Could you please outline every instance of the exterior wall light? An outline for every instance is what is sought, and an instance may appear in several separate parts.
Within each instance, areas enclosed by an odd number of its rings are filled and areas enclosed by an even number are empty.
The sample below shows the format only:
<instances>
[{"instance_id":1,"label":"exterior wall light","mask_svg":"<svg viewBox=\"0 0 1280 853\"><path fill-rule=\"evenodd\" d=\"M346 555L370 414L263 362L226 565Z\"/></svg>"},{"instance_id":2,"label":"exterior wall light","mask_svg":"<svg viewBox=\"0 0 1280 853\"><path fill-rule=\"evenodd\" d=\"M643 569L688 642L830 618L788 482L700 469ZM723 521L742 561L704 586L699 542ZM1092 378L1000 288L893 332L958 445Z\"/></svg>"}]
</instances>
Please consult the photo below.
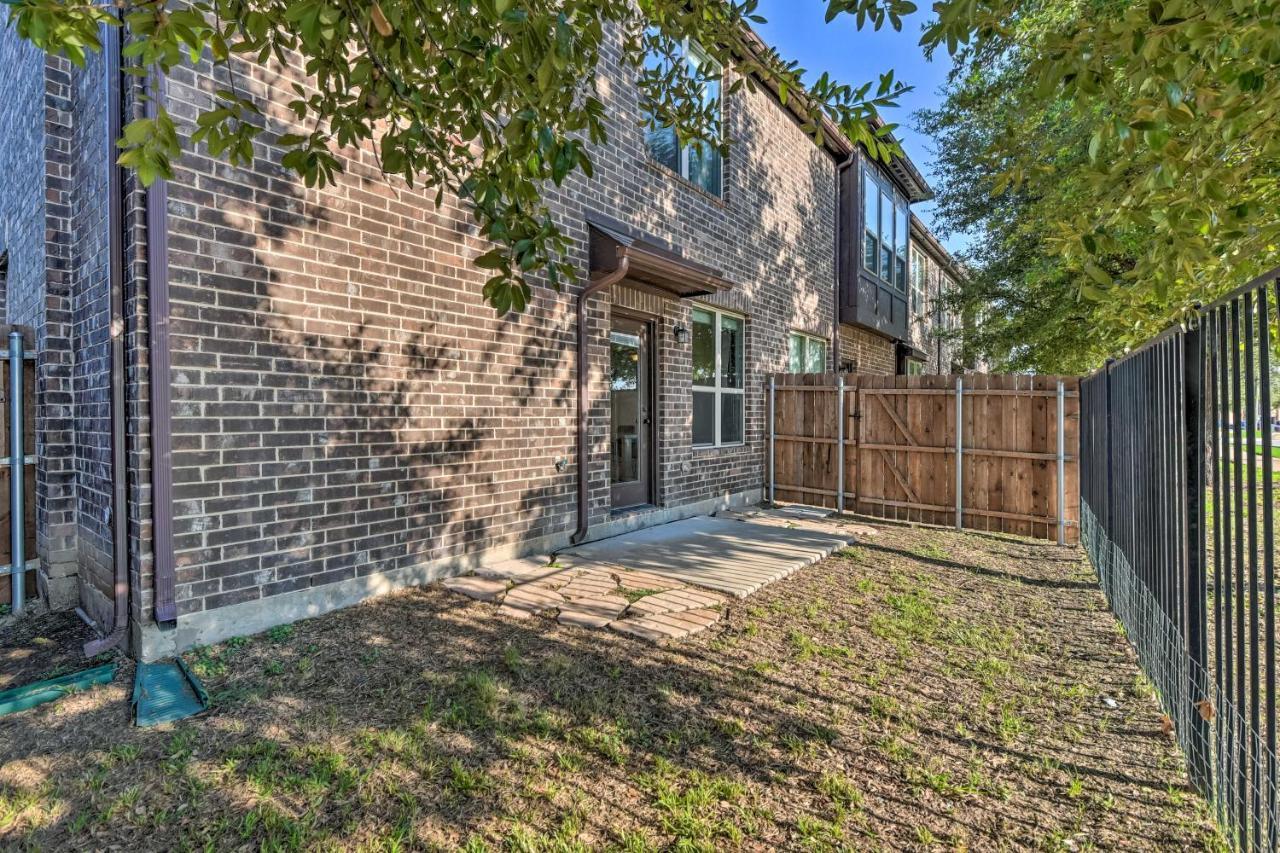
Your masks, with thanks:
<instances>
[{"instance_id":1,"label":"exterior wall light","mask_svg":"<svg viewBox=\"0 0 1280 853\"><path fill-rule=\"evenodd\" d=\"M676 322L673 329L673 335L675 342L682 345L688 342L689 338L689 330L685 325L679 322Z\"/></svg>"}]
</instances>

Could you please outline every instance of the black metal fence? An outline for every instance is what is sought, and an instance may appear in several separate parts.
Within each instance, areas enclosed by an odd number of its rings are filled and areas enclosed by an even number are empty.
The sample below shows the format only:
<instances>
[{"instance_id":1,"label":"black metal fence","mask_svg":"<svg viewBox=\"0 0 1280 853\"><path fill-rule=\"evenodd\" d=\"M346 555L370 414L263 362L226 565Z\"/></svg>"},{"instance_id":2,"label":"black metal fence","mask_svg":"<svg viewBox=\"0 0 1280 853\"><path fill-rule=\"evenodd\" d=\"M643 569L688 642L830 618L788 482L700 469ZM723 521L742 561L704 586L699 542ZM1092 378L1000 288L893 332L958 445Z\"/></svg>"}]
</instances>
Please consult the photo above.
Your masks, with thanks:
<instances>
[{"instance_id":1,"label":"black metal fence","mask_svg":"<svg viewBox=\"0 0 1280 853\"><path fill-rule=\"evenodd\" d=\"M1279 367L1280 268L1256 280L1196 314L1185 326L1172 329L1081 382L1081 536L1105 591L1163 705L1169 722L1186 756L1191 780L1210 802L1228 843L1239 850L1275 850L1278 842L1276 736L1275 477L1280 475L1280 439L1273 412L1272 381Z\"/></svg>"}]
</instances>

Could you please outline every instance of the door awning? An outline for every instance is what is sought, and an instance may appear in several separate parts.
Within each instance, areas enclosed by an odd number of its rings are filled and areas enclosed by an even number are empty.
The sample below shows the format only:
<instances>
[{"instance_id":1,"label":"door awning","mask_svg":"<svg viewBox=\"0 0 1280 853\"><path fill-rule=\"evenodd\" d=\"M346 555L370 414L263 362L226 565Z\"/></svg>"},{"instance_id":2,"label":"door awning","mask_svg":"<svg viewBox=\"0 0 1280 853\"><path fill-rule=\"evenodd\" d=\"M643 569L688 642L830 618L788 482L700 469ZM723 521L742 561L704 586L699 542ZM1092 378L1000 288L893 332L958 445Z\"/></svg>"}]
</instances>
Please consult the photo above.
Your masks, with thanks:
<instances>
[{"instance_id":1,"label":"door awning","mask_svg":"<svg viewBox=\"0 0 1280 853\"><path fill-rule=\"evenodd\" d=\"M630 262L624 284L671 298L687 298L725 292L734 286L717 270L688 260L662 244L660 240L633 231L624 225L593 218L589 219L590 243L590 275L594 279L616 271L625 256Z\"/></svg>"},{"instance_id":2,"label":"door awning","mask_svg":"<svg viewBox=\"0 0 1280 853\"><path fill-rule=\"evenodd\" d=\"M928 357L928 353L908 342L899 342L898 346L903 355L909 359L919 361L927 361Z\"/></svg>"}]
</instances>

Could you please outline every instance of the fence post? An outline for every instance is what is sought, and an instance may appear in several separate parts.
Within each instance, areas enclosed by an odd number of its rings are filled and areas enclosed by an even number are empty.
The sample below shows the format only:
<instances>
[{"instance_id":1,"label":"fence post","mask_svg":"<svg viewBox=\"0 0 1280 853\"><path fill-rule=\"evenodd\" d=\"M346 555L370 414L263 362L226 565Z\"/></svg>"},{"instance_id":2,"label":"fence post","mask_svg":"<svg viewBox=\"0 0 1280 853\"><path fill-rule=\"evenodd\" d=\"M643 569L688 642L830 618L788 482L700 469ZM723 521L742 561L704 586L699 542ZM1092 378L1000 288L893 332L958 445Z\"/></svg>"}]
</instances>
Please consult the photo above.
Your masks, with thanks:
<instances>
[{"instance_id":1,"label":"fence post","mask_svg":"<svg viewBox=\"0 0 1280 853\"><path fill-rule=\"evenodd\" d=\"M25 601L25 577L26 567L25 546L25 525L24 468L25 464L23 398L23 333L14 329L9 336L9 389L10 397L9 416L10 446L9 450L10 474L10 497L11 557L10 561L11 583L11 612L15 614L23 612Z\"/></svg>"},{"instance_id":2,"label":"fence post","mask_svg":"<svg viewBox=\"0 0 1280 853\"><path fill-rule=\"evenodd\" d=\"M955 471L955 525L957 530L963 530L963 392L963 377L957 377L955 395L956 426Z\"/></svg>"},{"instance_id":3,"label":"fence post","mask_svg":"<svg viewBox=\"0 0 1280 853\"><path fill-rule=\"evenodd\" d=\"M1065 478L1065 387L1063 381L1057 381L1057 496L1058 518L1058 545L1062 546L1066 545Z\"/></svg>"},{"instance_id":4,"label":"fence post","mask_svg":"<svg viewBox=\"0 0 1280 853\"><path fill-rule=\"evenodd\" d=\"M768 501L770 506L775 505L776 459L775 451L776 411L776 379L775 375L770 375L769 386L768 416L769 420L768 434L769 438L769 468Z\"/></svg>"},{"instance_id":5,"label":"fence post","mask_svg":"<svg viewBox=\"0 0 1280 853\"><path fill-rule=\"evenodd\" d=\"M837 379L838 441L837 448L838 469L837 492L837 510L839 514L843 514L845 509L844 492L845 460L845 379L843 375L839 375Z\"/></svg>"},{"instance_id":6,"label":"fence post","mask_svg":"<svg viewBox=\"0 0 1280 853\"><path fill-rule=\"evenodd\" d=\"M1106 435L1105 444L1106 508L1105 528L1107 541L1104 558L1108 573L1111 565L1111 543L1115 530L1113 483L1112 400L1112 366L1115 362L1115 358L1108 358L1105 363L1104 370L1105 410L1105 429Z\"/></svg>"},{"instance_id":7,"label":"fence post","mask_svg":"<svg viewBox=\"0 0 1280 853\"><path fill-rule=\"evenodd\" d=\"M1207 585L1205 573L1205 473L1204 456L1205 438L1204 355L1203 334L1197 318L1192 320L1185 333L1182 384L1185 445L1185 535L1183 545L1185 623L1191 694L1186 712L1188 724L1188 769L1192 784L1207 797L1212 784L1208 723L1199 712L1197 703L1208 700L1208 669L1206 607Z\"/></svg>"}]
</instances>

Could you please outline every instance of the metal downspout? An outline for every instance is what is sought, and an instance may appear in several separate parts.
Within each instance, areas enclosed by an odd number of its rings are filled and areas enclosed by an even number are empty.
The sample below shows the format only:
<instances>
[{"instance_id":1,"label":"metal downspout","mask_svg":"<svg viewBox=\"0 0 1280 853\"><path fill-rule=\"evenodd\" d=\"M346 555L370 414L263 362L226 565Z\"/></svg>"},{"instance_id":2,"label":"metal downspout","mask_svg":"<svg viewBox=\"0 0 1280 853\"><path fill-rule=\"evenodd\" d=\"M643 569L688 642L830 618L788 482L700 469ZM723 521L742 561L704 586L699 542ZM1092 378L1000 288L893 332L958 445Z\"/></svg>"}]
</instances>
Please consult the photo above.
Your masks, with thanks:
<instances>
[{"instance_id":1,"label":"metal downspout","mask_svg":"<svg viewBox=\"0 0 1280 853\"><path fill-rule=\"evenodd\" d=\"M577 528L570 540L571 544L580 544L587 536L589 525L588 450L588 410L587 395L589 376L586 302L591 296L610 288L628 275L630 259L623 253L616 269L586 286L578 295L576 304L577 322L577 476Z\"/></svg>"},{"instance_id":2,"label":"metal downspout","mask_svg":"<svg viewBox=\"0 0 1280 853\"><path fill-rule=\"evenodd\" d=\"M853 165L857 158L856 148L846 159L837 165L836 178L836 220L834 251L835 284L834 291L832 345L832 369L835 374L840 372L840 350L841 300L844 272L842 258L842 238L851 239L852 235L845 233L845 193L842 180L845 172Z\"/></svg>"},{"instance_id":3,"label":"metal downspout","mask_svg":"<svg viewBox=\"0 0 1280 853\"><path fill-rule=\"evenodd\" d=\"M177 620L173 531L173 489L172 450L170 314L168 259L167 184L159 178L147 190L145 200L146 210L148 350L151 491L154 615L155 622L171 623ZM149 79L148 115L154 118L166 96L166 76L157 70Z\"/></svg>"},{"instance_id":4,"label":"metal downspout","mask_svg":"<svg viewBox=\"0 0 1280 853\"><path fill-rule=\"evenodd\" d=\"M111 512L114 579L114 617L110 634L86 643L83 650L86 657L93 657L119 645L126 635L129 613L126 464L125 428L126 408L123 291L124 268L123 233L124 228L122 170L116 163L116 142L122 135L123 100L121 89L121 35L119 27L107 26L104 42L106 105L106 139L108 171L107 221L109 252L110 315L109 320L110 422L112 496Z\"/></svg>"}]
</instances>

